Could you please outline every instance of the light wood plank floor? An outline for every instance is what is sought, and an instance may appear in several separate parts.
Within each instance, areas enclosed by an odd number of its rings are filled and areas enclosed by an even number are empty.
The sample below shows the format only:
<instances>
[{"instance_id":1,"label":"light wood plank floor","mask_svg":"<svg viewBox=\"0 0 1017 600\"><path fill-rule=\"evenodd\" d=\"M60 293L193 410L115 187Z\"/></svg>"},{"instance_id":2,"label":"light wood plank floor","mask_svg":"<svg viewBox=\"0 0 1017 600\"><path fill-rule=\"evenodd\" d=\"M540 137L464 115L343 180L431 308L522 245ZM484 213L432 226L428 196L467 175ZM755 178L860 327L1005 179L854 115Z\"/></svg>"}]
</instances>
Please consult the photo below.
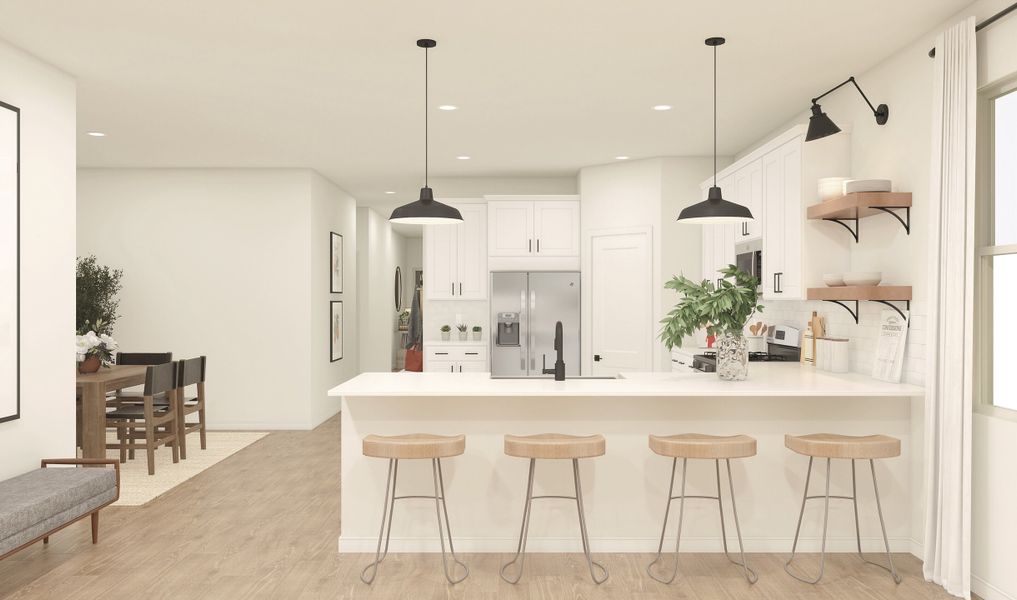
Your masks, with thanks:
<instances>
[{"instance_id":1,"label":"light wood plank floor","mask_svg":"<svg viewBox=\"0 0 1017 600\"><path fill-rule=\"evenodd\" d=\"M823 584L814 587L792 580L782 570L782 556L770 554L750 555L750 562L761 576L758 584L749 586L721 554L683 554L680 579L669 587L651 580L643 574L648 555L616 554L597 557L611 570L611 579L600 587L591 583L581 555L543 554L529 560L524 578L517 587L502 582L497 574L504 555L482 554L464 556L473 573L463 584L449 588L440 572L440 555L392 555L386 560L373 587L362 585L357 575L369 561L368 555L337 555L339 442L338 419L333 419L312 432L281 432L272 434L143 507L103 510L99 545L90 545L88 520L56 534L47 548L40 543L0 563L0 600L235 599L257 598L297 600L321 598L364 598L410 600L436 598L576 599L580 598L725 600L766 598L800 600L950 599L940 588L922 581L920 562L908 555L894 556L905 581L896 587L881 569L864 565L851 555L832 555Z\"/></svg>"}]
</instances>

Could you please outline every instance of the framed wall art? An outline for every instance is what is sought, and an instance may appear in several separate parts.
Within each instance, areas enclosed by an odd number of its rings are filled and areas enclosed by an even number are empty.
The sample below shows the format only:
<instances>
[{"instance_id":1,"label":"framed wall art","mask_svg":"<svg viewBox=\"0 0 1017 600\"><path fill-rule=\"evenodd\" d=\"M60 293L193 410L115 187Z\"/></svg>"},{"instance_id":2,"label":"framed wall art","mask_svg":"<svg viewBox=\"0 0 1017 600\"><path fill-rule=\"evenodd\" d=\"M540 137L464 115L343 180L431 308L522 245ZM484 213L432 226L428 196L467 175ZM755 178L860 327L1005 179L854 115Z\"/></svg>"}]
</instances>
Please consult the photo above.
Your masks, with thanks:
<instances>
[{"instance_id":1,"label":"framed wall art","mask_svg":"<svg viewBox=\"0 0 1017 600\"><path fill-rule=\"evenodd\" d=\"M343 236L334 232L330 232L330 293L343 293Z\"/></svg>"},{"instance_id":2,"label":"framed wall art","mask_svg":"<svg viewBox=\"0 0 1017 600\"><path fill-rule=\"evenodd\" d=\"M20 151L20 108L0 101L0 423L20 418L20 386L19 351L20 347L19 312L20 275L19 268L19 232L20 184L19 173Z\"/></svg>"},{"instance_id":3,"label":"framed wall art","mask_svg":"<svg viewBox=\"0 0 1017 600\"><path fill-rule=\"evenodd\" d=\"M343 331L344 327L343 318L343 301L330 301L330 356L331 362L335 362L343 358Z\"/></svg>"}]
</instances>

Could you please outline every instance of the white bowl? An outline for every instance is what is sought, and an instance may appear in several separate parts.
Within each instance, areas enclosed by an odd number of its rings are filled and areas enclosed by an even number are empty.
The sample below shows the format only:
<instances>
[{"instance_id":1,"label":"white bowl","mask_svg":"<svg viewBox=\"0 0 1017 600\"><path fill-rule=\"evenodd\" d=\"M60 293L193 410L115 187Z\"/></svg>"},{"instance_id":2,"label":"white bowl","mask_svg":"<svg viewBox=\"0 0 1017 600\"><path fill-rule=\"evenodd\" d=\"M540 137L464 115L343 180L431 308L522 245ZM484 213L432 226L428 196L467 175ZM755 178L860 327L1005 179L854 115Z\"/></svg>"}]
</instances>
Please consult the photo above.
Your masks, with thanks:
<instances>
[{"instance_id":1,"label":"white bowl","mask_svg":"<svg viewBox=\"0 0 1017 600\"><path fill-rule=\"evenodd\" d=\"M891 181L884 179L848 179L843 182L843 193L846 194L860 192L891 192Z\"/></svg>"},{"instance_id":2,"label":"white bowl","mask_svg":"<svg viewBox=\"0 0 1017 600\"><path fill-rule=\"evenodd\" d=\"M840 274L823 274L823 280L826 285L832 287L837 287L845 285L844 277Z\"/></svg>"},{"instance_id":3,"label":"white bowl","mask_svg":"<svg viewBox=\"0 0 1017 600\"><path fill-rule=\"evenodd\" d=\"M845 285L852 286L874 286L880 283L882 279L882 272L850 272L844 274L843 278Z\"/></svg>"}]
</instances>

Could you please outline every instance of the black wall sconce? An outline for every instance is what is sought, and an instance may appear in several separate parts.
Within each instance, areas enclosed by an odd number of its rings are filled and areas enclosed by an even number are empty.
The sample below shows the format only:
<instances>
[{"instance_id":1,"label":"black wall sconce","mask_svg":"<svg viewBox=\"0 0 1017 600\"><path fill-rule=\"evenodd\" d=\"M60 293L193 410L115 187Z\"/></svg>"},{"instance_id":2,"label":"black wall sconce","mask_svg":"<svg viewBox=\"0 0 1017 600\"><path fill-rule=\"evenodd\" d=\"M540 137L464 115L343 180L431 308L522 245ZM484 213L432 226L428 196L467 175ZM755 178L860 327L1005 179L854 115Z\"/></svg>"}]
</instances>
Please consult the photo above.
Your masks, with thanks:
<instances>
[{"instance_id":1,"label":"black wall sconce","mask_svg":"<svg viewBox=\"0 0 1017 600\"><path fill-rule=\"evenodd\" d=\"M852 76L845 81L812 100L811 110L812 114L809 121L809 125L805 141L811 141L829 136L841 131L839 127L823 112L818 102L822 98L849 83L853 84L873 112L878 125L883 125L888 121L889 111L887 104L881 104L874 107Z\"/></svg>"}]
</instances>

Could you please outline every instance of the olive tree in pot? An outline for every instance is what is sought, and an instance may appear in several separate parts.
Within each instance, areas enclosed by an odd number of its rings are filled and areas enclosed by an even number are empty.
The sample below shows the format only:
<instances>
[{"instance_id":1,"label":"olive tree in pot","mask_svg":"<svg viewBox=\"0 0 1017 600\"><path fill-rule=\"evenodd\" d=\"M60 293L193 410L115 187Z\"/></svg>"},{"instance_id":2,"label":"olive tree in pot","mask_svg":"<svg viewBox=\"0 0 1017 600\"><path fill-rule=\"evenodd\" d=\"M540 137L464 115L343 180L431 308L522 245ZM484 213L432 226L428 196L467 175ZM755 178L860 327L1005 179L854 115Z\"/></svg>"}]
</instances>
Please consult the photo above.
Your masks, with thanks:
<instances>
[{"instance_id":1,"label":"olive tree in pot","mask_svg":"<svg viewBox=\"0 0 1017 600\"><path fill-rule=\"evenodd\" d=\"M682 276L676 276L665 284L665 288L675 290L682 298L661 322L663 326L660 333L660 338L669 350L676 346L681 347L683 338L704 327L710 335L717 335L717 373L720 378L726 380L743 380L747 378L748 364L747 344L742 331L755 312L762 312L763 308L758 302L758 280L735 266L730 265L718 271L724 276L716 283L706 280L696 283Z\"/></svg>"}]
</instances>

